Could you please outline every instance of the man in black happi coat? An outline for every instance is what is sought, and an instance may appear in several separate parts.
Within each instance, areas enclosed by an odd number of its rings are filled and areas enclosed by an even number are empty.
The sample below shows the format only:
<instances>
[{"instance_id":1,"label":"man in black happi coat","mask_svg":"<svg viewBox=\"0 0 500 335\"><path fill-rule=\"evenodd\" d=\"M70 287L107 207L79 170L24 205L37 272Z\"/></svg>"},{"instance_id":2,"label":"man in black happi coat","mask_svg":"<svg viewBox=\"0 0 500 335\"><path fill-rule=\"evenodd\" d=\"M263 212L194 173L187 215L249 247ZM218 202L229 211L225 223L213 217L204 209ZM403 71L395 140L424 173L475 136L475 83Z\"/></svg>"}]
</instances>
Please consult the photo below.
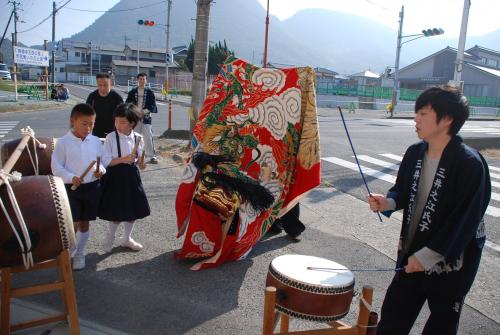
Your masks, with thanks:
<instances>
[{"instance_id":1,"label":"man in black happi coat","mask_svg":"<svg viewBox=\"0 0 500 335\"><path fill-rule=\"evenodd\" d=\"M404 209L403 221L398 252L397 267L404 267L404 271L396 273L386 293L381 312L381 318L376 334L408 334L423 305L427 301L431 313L424 327L423 334L456 334L465 297L473 282L479 266L483 246L486 240L483 217L490 201L491 185L488 166L481 154L466 145L457 134L469 115L467 99L455 88L445 86L427 89L418 98L415 105L416 132L421 141L409 147L405 154L399 169L396 182L386 196L375 194L368 198L370 209L388 216L394 211Z\"/></svg>"}]
</instances>

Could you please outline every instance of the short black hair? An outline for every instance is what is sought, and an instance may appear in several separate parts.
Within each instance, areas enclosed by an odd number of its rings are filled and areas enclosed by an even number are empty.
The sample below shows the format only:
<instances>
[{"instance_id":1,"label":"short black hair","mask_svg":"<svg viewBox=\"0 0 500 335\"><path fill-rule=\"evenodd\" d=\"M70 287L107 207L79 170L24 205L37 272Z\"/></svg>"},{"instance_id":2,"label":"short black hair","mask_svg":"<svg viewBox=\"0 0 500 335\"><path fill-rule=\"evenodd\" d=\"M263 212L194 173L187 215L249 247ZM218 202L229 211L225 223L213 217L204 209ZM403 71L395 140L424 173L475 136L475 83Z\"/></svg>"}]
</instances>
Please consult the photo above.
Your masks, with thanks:
<instances>
[{"instance_id":1,"label":"short black hair","mask_svg":"<svg viewBox=\"0 0 500 335\"><path fill-rule=\"evenodd\" d=\"M422 108L430 105L437 115L437 123L443 118L447 116L451 117L453 120L448 133L453 136L457 134L469 116L469 104L467 99L461 92L459 88L448 85L444 85L442 86L429 88L420 94L415 103L415 113L417 112Z\"/></svg>"},{"instance_id":2,"label":"short black hair","mask_svg":"<svg viewBox=\"0 0 500 335\"><path fill-rule=\"evenodd\" d=\"M71 111L70 118L75 118L83 115L88 116L96 115L94 108L90 105L85 103L80 103L76 105L75 105Z\"/></svg>"},{"instance_id":3,"label":"short black hair","mask_svg":"<svg viewBox=\"0 0 500 335\"><path fill-rule=\"evenodd\" d=\"M96 74L96 80L99 79L110 79L110 77L109 73L103 72L101 72Z\"/></svg>"},{"instance_id":4,"label":"short black hair","mask_svg":"<svg viewBox=\"0 0 500 335\"><path fill-rule=\"evenodd\" d=\"M135 104L131 103L123 103L119 105L118 105L115 110L113 114L113 117L125 117L130 123L134 124L134 128L137 123L143 119L144 115L144 114Z\"/></svg>"},{"instance_id":5,"label":"short black hair","mask_svg":"<svg viewBox=\"0 0 500 335\"><path fill-rule=\"evenodd\" d=\"M143 72L137 74L137 79L140 77L146 77L147 79L147 74Z\"/></svg>"}]
</instances>

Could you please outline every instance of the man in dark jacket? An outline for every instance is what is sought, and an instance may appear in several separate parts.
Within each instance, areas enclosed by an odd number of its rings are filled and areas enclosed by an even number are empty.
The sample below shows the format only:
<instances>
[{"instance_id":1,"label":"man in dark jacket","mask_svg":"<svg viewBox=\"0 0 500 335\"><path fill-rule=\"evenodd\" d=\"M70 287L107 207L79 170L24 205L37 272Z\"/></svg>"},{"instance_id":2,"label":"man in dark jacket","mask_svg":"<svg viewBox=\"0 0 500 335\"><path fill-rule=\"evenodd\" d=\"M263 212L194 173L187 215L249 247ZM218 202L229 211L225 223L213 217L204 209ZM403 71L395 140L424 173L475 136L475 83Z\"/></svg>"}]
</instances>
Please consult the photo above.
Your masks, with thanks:
<instances>
[{"instance_id":1,"label":"man in dark jacket","mask_svg":"<svg viewBox=\"0 0 500 335\"><path fill-rule=\"evenodd\" d=\"M101 138L105 138L107 134L114 131L114 120L113 113L117 106L124 102L123 101L122 97L115 91L111 89L110 75L106 73L97 73L96 78L98 89L90 93L86 101L86 103L92 106L96 113L95 125L92 133L93 135Z\"/></svg>"},{"instance_id":2,"label":"man in dark jacket","mask_svg":"<svg viewBox=\"0 0 500 335\"><path fill-rule=\"evenodd\" d=\"M421 94L415 104L415 119L417 135L422 141L409 147L401 163L395 185L391 188L386 196L375 194L368 197L370 208L375 211L382 211L385 216L396 210L404 209L398 253L397 267L405 270L396 273L386 293L381 312L381 319L377 329L379 335L393 334L398 335L408 334L423 305L427 300L430 313L422 334L456 334L464 299L471 287L478 269L485 240L484 217L491 197L491 185L488 165L480 153L464 144L458 133L469 114L467 99L455 88L445 86L430 88Z\"/></svg>"},{"instance_id":3,"label":"man in dark jacket","mask_svg":"<svg viewBox=\"0 0 500 335\"><path fill-rule=\"evenodd\" d=\"M138 106L144 112L144 119L136 125L135 130L143 135L144 141L146 158L150 163L155 164L159 163L155 154L153 141L152 122L151 113L157 113L157 109L154 92L150 88L146 87L147 80L147 76L144 72L137 75L138 86L129 92L126 101L128 103L132 103Z\"/></svg>"}]
</instances>

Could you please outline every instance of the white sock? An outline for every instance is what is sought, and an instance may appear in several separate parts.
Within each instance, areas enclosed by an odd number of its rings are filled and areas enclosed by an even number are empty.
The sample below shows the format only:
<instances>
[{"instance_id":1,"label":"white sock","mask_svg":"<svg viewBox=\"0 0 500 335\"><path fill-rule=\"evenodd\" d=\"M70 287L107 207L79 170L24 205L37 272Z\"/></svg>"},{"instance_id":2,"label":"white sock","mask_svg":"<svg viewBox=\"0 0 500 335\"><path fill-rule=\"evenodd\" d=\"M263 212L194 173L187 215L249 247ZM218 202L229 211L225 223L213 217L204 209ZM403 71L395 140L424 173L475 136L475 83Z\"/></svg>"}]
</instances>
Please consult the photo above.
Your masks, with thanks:
<instances>
[{"instance_id":1,"label":"white sock","mask_svg":"<svg viewBox=\"0 0 500 335\"><path fill-rule=\"evenodd\" d=\"M120 222L110 222L109 227L109 229L108 236L110 240L115 238L116 232L119 226Z\"/></svg>"},{"instance_id":2,"label":"white sock","mask_svg":"<svg viewBox=\"0 0 500 335\"><path fill-rule=\"evenodd\" d=\"M88 239L89 239L90 233L89 231L85 232L82 232L78 231L76 235L77 239L77 245L75 255L83 255L85 254L85 250Z\"/></svg>"},{"instance_id":3,"label":"white sock","mask_svg":"<svg viewBox=\"0 0 500 335\"><path fill-rule=\"evenodd\" d=\"M124 222L124 240L130 240L134 225L134 221L129 221L131 222Z\"/></svg>"}]
</instances>

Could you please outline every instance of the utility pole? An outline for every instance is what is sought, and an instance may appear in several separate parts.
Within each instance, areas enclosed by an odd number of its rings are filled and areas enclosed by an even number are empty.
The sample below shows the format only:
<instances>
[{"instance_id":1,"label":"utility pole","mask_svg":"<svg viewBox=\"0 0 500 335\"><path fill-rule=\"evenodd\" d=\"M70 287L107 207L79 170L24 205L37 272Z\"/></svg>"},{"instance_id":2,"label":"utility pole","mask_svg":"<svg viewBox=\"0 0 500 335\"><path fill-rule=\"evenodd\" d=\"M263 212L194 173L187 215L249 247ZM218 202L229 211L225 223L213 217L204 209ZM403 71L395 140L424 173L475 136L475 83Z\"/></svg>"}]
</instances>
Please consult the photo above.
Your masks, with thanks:
<instances>
[{"instance_id":1,"label":"utility pole","mask_svg":"<svg viewBox=\"0 0 500 335\"><path fill-rule=\"evenodd\" d=\"M14 86L15 98L16 103L18 101L17 82L17 66L15 62L13 64ZM15 43L16 38L15 33L12 33L12 41L13 59L15 58L14 52L15 54L14 48L16 45L16 41Z\"/></svg>"},{"instance_id":2,"label":"utility pole","mask_svg":"<svg viewBox=\"0 0 500 335\"><path fill-rule=\"evenodd\" d=\"M48 69L45 65L44 70L44 76L45 88L46 100L49 100L48 83ZM47 45L48 41L46 40L44 40L44 50L47 51Z\"/></svg>"},{"instance_id":3,"label":"utility pole","mask_svg":"<svg viewBox=\"0 0 500 335\"><path fill-rule=\"evenodd\" d=\"M90 61L89 59L90 65L90 76L89 81L92 82L93 71L92 56L92 41L91 41L88 43L90 55Z\"/></svg>"},{"instance_id":4,"label":"utility pole","mask_svg":"<svg viewBox=\"0 0 500 335\"><path fill-rule=\"evenodd\" d=\"M14 27L14 32L12 35L12 41L13 59L15 58L14 55L15 52L13 48L17 46L17 22L19 18L17 12L17 6L21 3L14 1L10 1L8 2L13 4ZM14 84L15 97L15 101L18 101L17 82L17 64L13 63Z\"/></svg>"},{"instance_id":5,"label":"utility pole","mask_svg":"<svg viewBox=\"0 0 500 335\"><path fill-rule=\"evenodd\" d=\"M197 0L197 11L194 55L192 89L192 116L193 118L190 123L190 131L192 132L198 117L198 113L206 96L208 49L208 36L210 12L210 5L213 0Z\"/></svg>"},{"instance_id":6,"label":"utility pole","mask_svg":"<svg viewBox=\"0 0 500 335\"><path fill-rule=\"evenodd\" d=\"M51 63L52 66L51 69L52 83L54 86L55 82L55 51L54 47L55 43L55 28L56 30L55 21L56 14L57 12L56 7L56 3L57 2L53 1L53 5L52 22L52 44Z\"/></svg>"},{"instance_id":7,"label":"utility pole","mask_svg":"<svg viewBox=\"0 0 500 335\"><path fill-rule=\"evenodd\" d=\"M266 19L265 38L265 45L264 52L263 67L267 67L267 57L268 41L268 37L269 19L269 0L267 2L267 12Z\"/></svg>"},{"instance_id":8,"label":"utility pole","mask_svg":"<svg viewBox=\"0 0 500 335\"><path fill-rule=\"evenodd\" d=\"M455 67L454 78L455 83L460 85L460 87L463 91L463 87L460 83L461 81L461 77L463 66L463 60L465 44L466 36L468 21L469 11L471 4L471 0L464 0L464 5L462 18L460 35L459 39L457 55Z\"/></svg>"},{"instance_id":9,"label":"utility pole","mask_svg":"<svg viewBox=\"0 0 500 335\"><path fill-rule=\"evenodd\" d=\"M391 103L392 107L390 111L390 117L392 117L395 109L398 102L399 94L399 66L401 47L402 35L402 31L404 15L404 6L402 6L401 11L399 15L400 19L399 20L399 27L397 41L397 45L395 65L394 79L393 88L392 101Z\"/></svg>"},{"instance_id":10,"label":"utility pole","mask_svg":"<svg viewBox=\"0 0 500 335\"><path fill-rule=\"evenodd\" d=\"M172 0L168 0L167 20L166 31L166 47L165 68L165 75L164 88L166 93L164 98L168 99L169 85L169 64L170 47L169 43L170 39L170 23Z\"/></svg>"}]
</instances>

